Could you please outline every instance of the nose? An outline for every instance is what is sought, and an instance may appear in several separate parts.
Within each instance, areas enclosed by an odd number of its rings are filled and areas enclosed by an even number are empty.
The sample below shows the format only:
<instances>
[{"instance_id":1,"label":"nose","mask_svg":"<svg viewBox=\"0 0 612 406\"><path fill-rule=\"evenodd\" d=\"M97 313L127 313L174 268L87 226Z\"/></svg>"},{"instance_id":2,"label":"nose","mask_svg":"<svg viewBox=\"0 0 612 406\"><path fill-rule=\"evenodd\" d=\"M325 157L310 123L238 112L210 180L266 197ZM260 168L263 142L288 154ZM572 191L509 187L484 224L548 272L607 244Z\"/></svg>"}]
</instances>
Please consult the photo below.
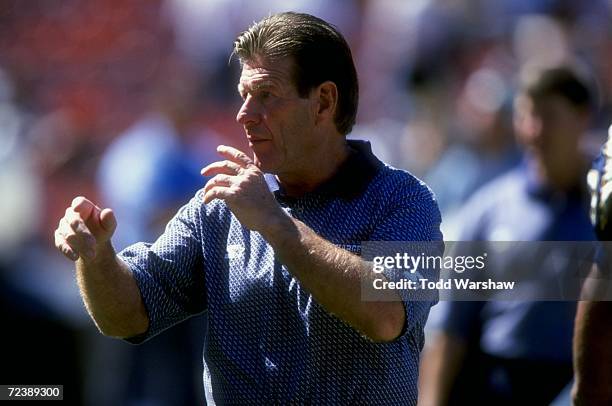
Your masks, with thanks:
<instances>
[{"instance_id":1,"label":"nose","mask_svg":"<svg viewBox=\"0 0 612 406\"><path fill-rule=\"evenodd\" d=\"M247 96L237 114L236 119L237 122L244 126L255 124L260 120L261 114L260 109L256 102L251 95L247 95Z\"/></svg>"}]
</instances>

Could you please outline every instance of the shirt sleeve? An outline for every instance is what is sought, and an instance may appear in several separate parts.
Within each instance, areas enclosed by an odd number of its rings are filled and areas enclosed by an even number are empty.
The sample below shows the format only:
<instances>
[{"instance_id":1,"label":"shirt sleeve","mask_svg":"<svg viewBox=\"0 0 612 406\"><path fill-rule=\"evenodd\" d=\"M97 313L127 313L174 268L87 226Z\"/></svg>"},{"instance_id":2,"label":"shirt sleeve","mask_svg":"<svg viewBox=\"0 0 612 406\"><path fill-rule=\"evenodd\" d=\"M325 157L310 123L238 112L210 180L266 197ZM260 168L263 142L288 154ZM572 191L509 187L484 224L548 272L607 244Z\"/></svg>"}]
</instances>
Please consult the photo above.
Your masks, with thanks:
<instances>
[{"instance_id":1,"label":"shirt sleeve","mask_svg":"<svg viewBox=\"0 0 612 406\"><path fill-rule=\"evenodd\" d=\"M149 328L145 333L126 339L129 343L138 344L158 334L162 331L206 309L206 286L203 262L201 218L204 205L201 190L188 204L182 207L167 225L165 231L153 244L140 242L128 247L118 254L131 270L139 288L149 319Z\"/></svg>"},{"instance_id":2,"label":"shirt sleeve","mask_svg":"<svg viewBox=\"0 0 612 406\"><path fill-rule=\"evenodd\" d=\"M419 255L423 249L429 251L427 255L441 255L443 251L442 234L440 230L441 216L432 191L423 183L412 177L412 180L405 183L393 193L395 202L381 224L377 226L371 237L371 241L417 242L417 244L406 244L405 251L415 251L410 254ZM418 291L406 289L400 289L396 291L400 296L404 305L406 320L401 337L416 331L422 332L431 307L438 301L437 291ZM412 273L397 269L384 269L383 274L389 282L398 282L402 279L407 279L417 282L421 278L432 277L425 276L421 270ZM437 275L438 271L432 272Z\"/></svg>"}]
</instances>

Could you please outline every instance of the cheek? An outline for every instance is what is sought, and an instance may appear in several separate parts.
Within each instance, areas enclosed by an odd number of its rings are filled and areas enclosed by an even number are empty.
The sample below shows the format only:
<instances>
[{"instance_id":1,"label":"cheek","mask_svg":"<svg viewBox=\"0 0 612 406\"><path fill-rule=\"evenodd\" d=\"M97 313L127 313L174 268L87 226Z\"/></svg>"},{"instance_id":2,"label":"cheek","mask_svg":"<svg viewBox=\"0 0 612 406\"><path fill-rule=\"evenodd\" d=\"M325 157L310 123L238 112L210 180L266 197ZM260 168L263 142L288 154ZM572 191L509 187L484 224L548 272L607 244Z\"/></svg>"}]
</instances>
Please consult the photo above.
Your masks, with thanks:
<instances>
[{"instance_id":1,"label":"cheek","mask_svg":"<svg viewBox=\"0 0 612 406\"><path fill-rule=\"evenodd\" d=\"M577 137L581 130L576 124L576 123L571 120L565 118L557 120L554 124L550 126L550 136L555 138L555 139L559 145L570 145L576 141Z\"/></svg>"},{"instance_id":2,"label":"cheek","mask_svg":"<svg viewBox=\"0 0 612 406\"><path fill-rule=\"evenodd\" d=\"M304 146L308 145L310 138L308 135L309 131L309 122L307 121L303 111L291 111L284 115L282 120L279 120L279 124L276 130L275 138L277 138L276 144L284 150L287 153L294 149L299 149Z\"/></svg>"}]
</instances>

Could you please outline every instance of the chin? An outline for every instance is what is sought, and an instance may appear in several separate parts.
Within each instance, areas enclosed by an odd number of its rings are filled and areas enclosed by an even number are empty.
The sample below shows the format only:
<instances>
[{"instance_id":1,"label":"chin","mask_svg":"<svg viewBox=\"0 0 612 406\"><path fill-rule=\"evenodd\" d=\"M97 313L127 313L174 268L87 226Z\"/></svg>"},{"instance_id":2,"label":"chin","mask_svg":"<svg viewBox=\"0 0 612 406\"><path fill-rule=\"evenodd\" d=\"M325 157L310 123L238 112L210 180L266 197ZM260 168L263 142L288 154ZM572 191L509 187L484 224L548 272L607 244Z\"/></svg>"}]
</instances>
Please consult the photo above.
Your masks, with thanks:
<instances>
[{"instance_id":1,"label":"chin","mask_svg":"<svg viewBox=\"0 0 612 406\"><path fill-rule=\"evenodd\" d=\"M267 173L277 175L279 172L278 168L273 166L268 166L260 164L256 164L258 167L263 173Z\"/></svg>"},{"instance_id":2,"label":"chin","mask_svg":"<svg viewBox=\"0 0 612 406\"><path fill-rule=\"evenodd\" d=\"M278 169L278 164L272 160L265 159L261 159L257 156L254 157L254 162L255 164L262 172L276 174L279 168Z\"/></svg>"}]
</instances>

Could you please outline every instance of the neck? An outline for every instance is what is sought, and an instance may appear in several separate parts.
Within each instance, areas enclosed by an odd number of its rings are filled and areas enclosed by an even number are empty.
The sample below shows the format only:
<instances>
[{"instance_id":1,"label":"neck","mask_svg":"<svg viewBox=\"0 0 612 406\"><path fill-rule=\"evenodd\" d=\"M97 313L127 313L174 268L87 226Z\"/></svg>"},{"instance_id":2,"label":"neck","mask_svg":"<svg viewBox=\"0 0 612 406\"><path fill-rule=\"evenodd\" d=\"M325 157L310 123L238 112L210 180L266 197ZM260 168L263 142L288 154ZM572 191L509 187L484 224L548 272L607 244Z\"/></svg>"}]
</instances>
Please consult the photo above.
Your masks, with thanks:
<instances>
[{"instance_id":1,"label":"neck","mask_svg":"<svg viewBox=\"0 0 612 406\"><path fill-rule=\"evenodd\" d=\"M341 137L340 142L326 148L322 148L317 156L310 161L308 167L298 173L278 173L277 178L287 195L296 197L312 191L335 175L341 165L345 162L349 155L349 148L345 139Z\"/></svg>"},{"instance_id":2,"label":"neck","mask_svg":"<svg viewBox=\"0 0 612 406\"><path fill-rule=\"evenodd\" d=\"M552 189L561 192L568 192L576 188L576 186L581 184L586 174L586 165L584 160L579 158L568 160L564 161L563 165L557 165L554 167L546 167L540 164L537 169L540 179Z\"/></svg>"}]
</instances>

